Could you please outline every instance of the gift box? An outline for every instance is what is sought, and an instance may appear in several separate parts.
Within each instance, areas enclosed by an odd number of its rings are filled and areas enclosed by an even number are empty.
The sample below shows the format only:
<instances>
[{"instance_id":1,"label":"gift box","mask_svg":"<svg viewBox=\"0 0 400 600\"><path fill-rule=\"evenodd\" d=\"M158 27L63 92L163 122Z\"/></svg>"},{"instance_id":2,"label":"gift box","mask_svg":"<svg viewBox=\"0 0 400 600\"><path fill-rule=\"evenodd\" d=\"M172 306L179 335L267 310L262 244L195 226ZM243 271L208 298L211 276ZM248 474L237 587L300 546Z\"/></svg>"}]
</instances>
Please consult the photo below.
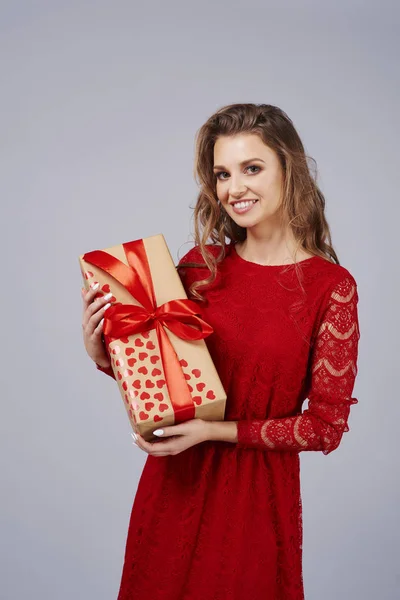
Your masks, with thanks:
<instances>
[{"instance_id":1,"label":"gift box","mask_svg":"<svg viewBox=\"0 0 400 600\"><path fill-rule=\"evenodd\" d=\"M196 418L207 420L224 420L226 395L204 340L212 332L212 328L202 319L199 305L188 299L163 235L156 235L109 248L86 253L79 258L85 288L89 290L90 284L99 283L98 296L112 292L111 306L104 314L103 334L105 345L111 361L111 365L133 429L149 442L158 439L151 433L156 429Z\"/></svg>"}]
</instances>

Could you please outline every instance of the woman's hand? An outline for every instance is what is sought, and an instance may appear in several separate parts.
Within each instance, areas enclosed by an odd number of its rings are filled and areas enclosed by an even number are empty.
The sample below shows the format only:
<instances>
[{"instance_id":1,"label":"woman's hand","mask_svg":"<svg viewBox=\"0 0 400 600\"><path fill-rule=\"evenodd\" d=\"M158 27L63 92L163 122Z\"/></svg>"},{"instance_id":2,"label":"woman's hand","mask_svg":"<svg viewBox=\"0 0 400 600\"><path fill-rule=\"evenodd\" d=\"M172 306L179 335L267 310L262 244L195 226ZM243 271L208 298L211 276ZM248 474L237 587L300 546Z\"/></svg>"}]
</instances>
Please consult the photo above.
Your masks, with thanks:
<instances>
[{"instance_id":1,"label":"woman's hand","mask_svg":"<svg viewBox=\"0 0 400 600\"><path fill-rule=\"evenodd\" d=\"M153 443L147 442L138 434L131 434L134 438L134 443L147 453L153 456L162 456L175 455L195 445L203 442L209 440L209 431L208 422L196 418L177 425L170 426L157 430L153 433L167 439L158 441Z\"/></svg>"},{"instance_id":2,"label":"woman's hand","mask_svg":"<svg viewBox=\"0 0 400 600\"><path fill-rule=\"evenodd\" d=\"M83 302L83 317L82 322L84 345L89 357L100 366L106 368L110 366L110 360L105 348L102 338L103 320L104 313L110 305L108 302L113 295L110 293L100 298L94 300L95 296L98 291L99 283L86 292L83 287L81 291Z\"/></svg>"}]
</instances>

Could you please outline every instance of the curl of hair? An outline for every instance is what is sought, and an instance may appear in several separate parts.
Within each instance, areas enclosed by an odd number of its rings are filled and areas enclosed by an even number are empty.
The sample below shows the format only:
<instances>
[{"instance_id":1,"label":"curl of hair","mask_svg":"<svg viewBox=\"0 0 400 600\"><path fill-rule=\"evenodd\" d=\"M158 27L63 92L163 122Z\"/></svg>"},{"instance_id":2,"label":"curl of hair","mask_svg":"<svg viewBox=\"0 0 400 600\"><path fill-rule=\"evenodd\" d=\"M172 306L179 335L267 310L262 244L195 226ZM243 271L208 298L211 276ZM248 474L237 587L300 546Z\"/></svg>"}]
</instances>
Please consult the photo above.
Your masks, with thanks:
<instances>
[{"instance_id":1,"label":"curl of hair","mask_svg":"<svg viewBox=\"0 0 400 600\"><path fill-rule=\"evenodd\" d=\"M246 133L258 135L267 146L276 152L283 170L283 174L281 214L294 236L297 246L311 254L320 256L332 262L340 264L337 256L333 248L329 226L325 217L325 198L317 184L317 169L315 160L306 154L301 140L291 120L284 111L274 105L246 103L226 105L216 112L201 126L196 135L194 177L200 188L194 211L194 229L195 245L198 246L210 274L207 278L194 282L190 287L190 293L199 300L204 300L198 289L211 284L216 280L217 265L225 256L226 241L239 242L246 240L246 229L238 226L229 216L218 200L216 190L217 178L213 171L215 141L220 137ZM206 250L207 243L219 245L221 250L218 256ZM195 263L181 263L180 267L203 266Z\"/></svg>"}]
</instances>

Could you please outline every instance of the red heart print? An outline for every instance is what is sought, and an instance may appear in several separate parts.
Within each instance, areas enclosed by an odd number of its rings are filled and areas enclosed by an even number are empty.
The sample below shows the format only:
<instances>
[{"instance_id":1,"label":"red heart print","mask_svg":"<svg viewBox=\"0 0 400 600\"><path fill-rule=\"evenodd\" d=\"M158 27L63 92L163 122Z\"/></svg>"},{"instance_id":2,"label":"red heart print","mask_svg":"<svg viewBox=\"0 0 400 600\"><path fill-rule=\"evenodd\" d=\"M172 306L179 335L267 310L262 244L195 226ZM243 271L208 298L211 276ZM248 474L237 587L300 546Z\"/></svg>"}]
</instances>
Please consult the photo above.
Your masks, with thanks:
<instances>
[{"instance_id":1,"label":"red heart print","mask_svg":"<svg viewBox=\"0 0 400 600\"><path fill-rule=\"evenodd\" d=\"M205 384L203 383L200 383L196 384L196 387L199 392L200 392L205 388Z\"/></svg>"},{"instance_id":2,"label":"red heart print","mask_svg":"<svg viewBox=\"0 0 400 600\"><path fill-rule=\"evenodd\" d=\"M135 346L138 347L143 347L144 345L144 343L139 339L141 338L137 338L135 341Z\"/></svg>"},{"instance_id":3,"label":"red heart print","mask_svg":"<svg viewBox=\"0 0 400 600\"><path fill-rule=\"evenodd\" d=\"M212 392L211 390L207 392L206 397L209 399L215 399L216 397L213 391Z\"/></svg>"},{"instance_id":4,"label":"red heart print","mask_svg":"<svg viewBox=\"0 0 400 600\"><path fill-rule=\"evenodd\" d=\"M142 410L139 414L139 419L142 420L147 420L149 417L149 415L143 411Z\"/></svg>"},{"instance_id":5,"label":"red heart print","mask_svg":"<svg viewBox=\"0 0 400 600\"><path fill-rule=\"evenodd\" d=\"M136 351L135 350L135 349L131 347L129 347L125 349L125 353L128 357L129 356Z\"/></svg>"},{"instance_id":6,"label":"red heart print","mask_svg":"<svg viewBox=\"0 0 400 600\"><path fill-rule=\"evenodd\" d=\"M126 381L123 381L122 386L122 387L126 392L128 387L128 386Z\"/></svg>"},{"instance_id":7,"label":"red heart print","mask_svg":"<svg viewBox=\"0 0 400 600\"><path fill-rule=\"evenodd\" d=\"M149 379L145 381L146 388L153 388L155 387L154 383L150 380Z\"/></svg>"},{"instance_id":8,"label":"red heart print","mask_svg":"<svg viewBox=\"0 0 400 600\"><path fill-rule=\"evenodd\" d=\"M129 408L129 411L128 411L131 418L133 417L133 412L131 408Z\"/></svg>"},{"instance_id":9,"label":"red heart print","mask_svg":"<svg viewBox=\"0 0 400 600\"><path fill-rule=\"evenodd\" d=\"M148 371L146 367L144 366L143 366L138 369L138 372L144 375L148 374Z\"/></svg>"},{"instance_id":10,"label":"red heart print","mask_svg":"<svg viewBox=\"0 0 400 600\"><path fill-rule=\"evenodd\" d=\"M118 339L123 343L128 344L129 342L129 338L127 337L122 337Z\"/></svg>"},{"instance_id":11,"label":"red heart print","mask_svg":"<svg viewBox=\"0 0 400 600\"><path fill-rule=\"evenodd\" d=\"M129 403L129 398L127 394L124 395L125 401L128 405Z\"/></svg>"},{"instance_id":12,"label":"red heart print","mask_svg":"<svg viewBox=\"0 0 400 600\"><path fill-rule=\"evenodd\" d=\"M154 350L156 347L152 341L149 341L148 343L147 341L146 348L150 350Z\"/></svg>"},{"instance_id":13,"label":"red heart print","mask_svg":"<svg viewBox=\"0 0 400 600\"><path fill-rule=\"evenodd\" d=\"M189 374L185 373L184 375L186 380L190 380L191 378L191 376Z\"/></svg>"},{"instance_id":14,"label":"red heart print","mask_svg":"<svg viewBox=\"0 0 400 600\"><path fill-rule=\"evenodd\" d=\"M136 415L137 414L133 413L133 418L135 425L137 422L137 420Z\"/></svg>"},{"instance_id":15,"label":"red heart print","mask_svg":"<svg viewBox=\"0 0 400 600\"><path fill-rule=\"evenodd\" d=\"M121 352L121 350L119 346L115 346L112 350L112 354L117 355Z\"/></svg>"},{"instance_id":16,"label":"red heart print","mask_svg":"<svg viewBox=\"0 0 400 600\"><path fill-rule=\"evenodd\" d=\"M145 403L145 408L148 412L149 411L155 406L154 403L150 402L146 402L148 403Z\"/></svg>"},{"instance_id":17,"label":"red heart print","mask_svg":"<svg viewBox=\"0 0 400 600\"><path fill-rule=\"evenodd\" d=\"M160 401L161 401L165 398L164 397L162 393L156 393L155 395L154 393L154 398Z\"/></svg>"},{"instance_id":18,"label":"red heart print","mask_svg":"<svg viewBox=\"0 0 400 600\"><path fill-rule=\"evenodd\" d=\"M148 331L146 332L142 332L142 334L141 334L144 339L149 339L149 335L150 335Z\"/></svg>"},{"instance_id":19,"label":"red heart print","mask_svg":"<svg viewBox=\"0 0 400 600\"><path fill-rule=\"evenodd\" d=\"M188 388L190 392L193 392L193 387L190 385L188 385Z\"/></svg>"},{"instance_id":20,"label":"red heart print","mask_svg":"<svg viewBox=\"0 0 400 600\"><path fill-rule=\"evenodd\" d=\"M163 418L161 416L157 415L155 415L153 420L155 421L153 422L158 422L163 420Z\"/></svg>"},{"instance_id":21,"label":"red heart print","mask_svg":"<svg viewBox=\"0 0 400 600\"><path fill-rule=\"evenodd\" d=\"M156 355L155 355L151 357L150 360L152 364L156 364L160 359L160 357Z\"/></svg>"},{"instance_id":22,"label":"red heart print","mask_svg":"<svg viewBox=\"0 0 400 600\"><path fill-rule=\"evenodd\" d=\"M117 365L115 366L122 367L124 366L124 362L123 359L117 359L115 363Z\"/></svg>"},{"instance_id":23,"label":"red heart print","mask_svg":"<svg viewBox=\"0 0 400 600\"><path fill-rule=\"evenodd\" d=\"M193 375L197 378L201 376L201 371L198 369L193 369L192 372Z\"/></svg>"},{"instance_id":24,"label":"red heart print","mask_svg":"<svg viewBox=\"0 0 400 600\"><path fill-rule=\"evenodd\" d=\"M113 295L110 299L111 304L112 303L115 303L116 301L116 297L114 296Z\"/></svg>"},{"instance_id":25,"label":"red heart print","mask_svg":"<svg viewBox=\"0 0 400 600\"><path fill-rule=\"evenodd\" d=\"M125 369L124 374L123 372L124 377L129 377L133 375L133 371L130 369Z\"/></svg>"},{"instance_id":26,"label":"red heart print","mask_svg":"<svg viewBox=\"0 0 400 600\"><path fill-rule=\"evenodd\" d=\"M160 375L161 375L161 370L160 370L156 368L154 368L151 374L152 374L153 377Z\"/></svg>"},{"instance_id":27,"label":"red heart print","mask_svg":"<svg viewBox=\"0 0 400 600\"><path fill-rule=\"evenodd\" d=\"M161 412L165 412L163 411L168 410L168 405L166 404L161 404L159 405L159 409Z\"/></svg>"},{"instance_id":28,"label":"red heart print","mask_svg":"<svg viewBox=\"0 0 400 600\"><path fill-rule=\"evenodd\" d=\"M200 405L202 403L202 399L201 396L197 396L193 397L193 400L196 405Z\"/></svg>"},{"instance_id":29,"label":"red heart print","mask_svg":"<svg viewBox=\"0 0 400 600\"><path fill-rule=\"evenodd\" d=\"M144 352L140 352L142 353L139 353L139 360L141 361L146 360L144 359L148 357L148 354Z\"/></svg>"},{"instance_id":30,"label":"red heart print","mask_svg":"<svg viewBox=\"0 0 400 600\"><path fill-rule=\"evenodd\" d=\"M159 389L163 388L166 383L165 380L161 379L156 382Z\"/></svg>"},{"instance_id":31,"label":"red heart print","mask_svg":"<svg viewBox=\"0 0 400 600\"><path fill-rule=\"evenodd\" d=\"M188 365L187 361L183 359L179 361L180 365L184 367L187 367Z\"/></svg>"},{"instance_id":32,"label":"red heart print","mask_svg":"<svg viewBox=\"0 0 400 600\"><path fill-rule=\"evenodd\" d=\"M133 365L138 361L134 358L130 358L129 360L128 358L128 362L127 360L129 366L131 367L135 366Z\"/></svg>"},{"instance_id":33,"label":"red heart print","mask_svg":"<svg viewBox=\"0 0 400 600\"><path fill-rule=\"evenodd\" d=\"M93 273L90 271L86 271L84 275L86 279L89 279L93 277Z\"/></svg>"},{"instance_id":34,"label":"red heart print","mask_svg":"<svg viewBox=\"0 0 400 600\"><path fill-rule=\"evenodd\" d=\"M136 398L139 394L140 393L136 390L129 390L129 394L131 398Z\"/></svg>"},{"instance_id":35,"label":"red heart print","mask_svg":"<svg viewBox=\"0 0 400 600\"><path fill-rule=\"evenodd\" d=\"M140 396L140 397L142 400L146 400L150 399L150 395L146 392L142 392Z\"/></svg>"},{"instance_id":36,"label":"red heart print","mask_svg":"<svg viewBox=\"0 0 400 600\"><path fill-rule=\"evenodd\" d=\"M96 293L95 297L94 295L94 300L99 298L103 298L103 294L99 293Z\"/></svg>"},{"instance_id":37,"label":"red heart print","mask_svg":"<svg viewBox=\"0 0 400 600\"><path fill-rule=\"evenodd\" d=\"M139 380L135 380L132 384L132 386L136 388L137 389L141 389L141 381Z\"/></svg>"},{"instance_id":38,"label":"red heart print","mask_svg":"<svg viewBox=\"0 0 400 600\"><path fill-rule=\"evenodd\" d=\"M118 370L117 375L118 379L121 380L122 379L122 375Z\"/></svg>"},{"instance_id":39,"label":"red heart print","mask_svg":"<svg viewBox=\"0 0 400 600\"><path fill-rule=\"evenodd\" d=\"M108 293L110 292L110 288L109 284L104 284L106 285L103 285L101 289L104 293Z\"/></svg>"}]
</instances>

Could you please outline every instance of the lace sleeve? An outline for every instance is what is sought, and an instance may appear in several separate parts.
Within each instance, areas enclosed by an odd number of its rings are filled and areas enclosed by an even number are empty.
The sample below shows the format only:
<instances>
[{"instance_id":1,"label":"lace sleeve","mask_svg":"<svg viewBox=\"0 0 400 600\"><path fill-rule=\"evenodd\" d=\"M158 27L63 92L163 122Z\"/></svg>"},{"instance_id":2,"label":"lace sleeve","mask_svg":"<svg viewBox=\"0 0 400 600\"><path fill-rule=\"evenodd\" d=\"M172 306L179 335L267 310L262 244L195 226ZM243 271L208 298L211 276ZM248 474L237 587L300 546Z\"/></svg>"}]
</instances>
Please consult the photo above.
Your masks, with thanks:
<instances>
[{"instance_id":1,"label":"lace sleeve","mask_svg":"<svg viewBox=\"0 0 400 600\"><path fill-rule=\"evenodd\" d=\"M337 448L344 432L349 431L348 420L351 405L359 402L352 396L357 370L358 342L360 336L357 309L358 300L357 285L352 276L349 275L333 287L317 333L312 352L308 407L301 415L278 419L238 421L238 445L246 447L253 447L274 451L321 451L326 455Z\"/></svg>"}]
</instances>

